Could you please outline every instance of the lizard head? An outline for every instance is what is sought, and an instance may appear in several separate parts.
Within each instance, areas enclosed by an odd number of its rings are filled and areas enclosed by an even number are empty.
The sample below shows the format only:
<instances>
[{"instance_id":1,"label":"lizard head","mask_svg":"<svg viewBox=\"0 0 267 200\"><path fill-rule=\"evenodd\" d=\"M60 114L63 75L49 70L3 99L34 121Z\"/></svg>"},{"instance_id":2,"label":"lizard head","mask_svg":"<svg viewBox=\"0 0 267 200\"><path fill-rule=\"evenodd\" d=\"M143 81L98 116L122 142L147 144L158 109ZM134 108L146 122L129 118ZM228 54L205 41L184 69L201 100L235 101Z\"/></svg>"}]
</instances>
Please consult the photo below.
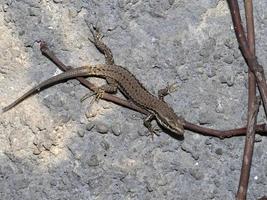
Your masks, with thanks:
<instances>
[{"instance_id":1,"label":"lizard head","mask_svg":"<svg viewBox=\"0 0 267 200\"><path fill-rule=\"evenodd\" d=\"M163 110L165 111L158 112L160 113L155 114L157 120L160 124L161 125L165 128L178 135L182 136L184 132L184 120L183 118L176 115L172 108L168 107L167 107Z\"/></svg>"}]
</instances>

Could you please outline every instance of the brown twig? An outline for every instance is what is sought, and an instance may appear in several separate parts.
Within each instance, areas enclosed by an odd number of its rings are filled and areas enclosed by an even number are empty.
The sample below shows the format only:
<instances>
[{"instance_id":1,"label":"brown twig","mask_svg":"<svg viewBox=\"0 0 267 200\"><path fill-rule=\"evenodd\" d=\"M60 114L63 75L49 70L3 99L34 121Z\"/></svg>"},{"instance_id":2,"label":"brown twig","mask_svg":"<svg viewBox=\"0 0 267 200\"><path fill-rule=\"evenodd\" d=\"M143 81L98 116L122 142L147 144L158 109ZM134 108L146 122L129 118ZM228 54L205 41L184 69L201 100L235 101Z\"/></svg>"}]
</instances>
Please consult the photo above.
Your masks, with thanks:
<instances>
[{"instance_id":1,"label":"brown twig","mask_svg":"<svg viewBox=\"0 0 267 200\"><path fill-rule=\"evenodd\" d=\"M247 125L248 129L247 130L244 151L242 165L237 195L238 200L246 199L247 190L249 181L250 171L252 160L254 146L255 134L255 127L257 115L257 111L255 111L255 106L258 106L256 101L256 81L254 75L249 68L248 79L248 120ZM247 35L247 39L250 52L255 58L255 34L254 30L253 9L253 5L252 0L245 0L245 13L246 19Z\"/></svg>"},{"instance_id":2,"label":"brown twig","mask_svg":"<svg viewBox=\"0 0 267 200\"><path fill-rule=\"evenodd\" d=\"M248 121L246 139L243 157L243 159L240 177L239 185L237 195L237 200L245 200L246 198L247 191L249 179L250 170L251 166L253 152L255 136L255 128L260 102L260 98L256 98L256 99L252 107L248 116Z\"/></svg>"},{"instance_id":3,"label":"brown twig","mask_svg":"<svg viewBox=\"0 0 267 200\"><path fill-rule=\"evenodd\" d=\"M247 63L249 68L252 71L255 76L261 96L263 103L263 104L265 111L266 117L267 115L267 88L266 79L264 73L263 67L259 64L257 59L254 54L250 51L250 48L244 32L244 29L242 25L242 22L240 14L239 7L237 0L228 0L229 5L235 32L240 48L241 51Z\"/></svg>"},{"instance_id":4,"label":"brown twig","mask_svg":"<svg viewBox=\"0 0 267 200\"><path fill-rule=\"evenodd\" d=\"M245 127L237 129L229 130L225 131L221 131L207 128L196 125L189 122L185 121L185 126L184 124L185 129L205 135L223 138L236 136L245 135L246 131ZM61 70L66 71L72 67L68 66L67 66L60 61L48 47L45 42L41 41L40 45L40 49L43 55L45 56L58 66ZM148 114L149 113L145 110L137 106L115 96L107 93L105 93L103 97L103 99L107 100L122 106L126 107L144 114ZM85 86L91 90L95 91L96 86L87 80L81 77L77 77L76 79L78 80ZM256 126L256 129L257 133L265 135L267 134L267 128L266 124L261 124Z\"/></svg>"},{"instance_id":5,"label":"brown twig","mask_svg":"<svg viewBox=\"0 0 267 200\"><path fill-rule=\"evenodd\" d=\"M40 41L40 49L43 55L44 55L60 68L62 71L66 71L73 68L71 66L67 66L63 63L56 57L52 51L50 51L47 45L44 41ZM109 93L104 93L103 97L101 97L102 99L113 102L114 103L122 106L127 107L134 110L144 114L148 114L148 112L146 110L142 109L134 104L132 104L125 100L119 98L113 95L107 94ZM82 77L77 77L76 79L82 84L86 87L95 92L96 92L97 87L89 81Z\"/></svg>"},{"instance_id":6,"label":"brown twig","mask_svg":"<svg viewBox=\"0 0 267 200\"><path fill-rule=\"evenodd\" d=\"M220 139L226 138L238 136L243 136L246 134L247 128L245 127L228 130L223 131L199 126L186 121L185 124L184 128L193 132L208 136L212 136L222 138ZM266 124L260 124L256 126L256 131L257 133L262 135L266 135L267 128Z\"/></svg>"}]
</instances>

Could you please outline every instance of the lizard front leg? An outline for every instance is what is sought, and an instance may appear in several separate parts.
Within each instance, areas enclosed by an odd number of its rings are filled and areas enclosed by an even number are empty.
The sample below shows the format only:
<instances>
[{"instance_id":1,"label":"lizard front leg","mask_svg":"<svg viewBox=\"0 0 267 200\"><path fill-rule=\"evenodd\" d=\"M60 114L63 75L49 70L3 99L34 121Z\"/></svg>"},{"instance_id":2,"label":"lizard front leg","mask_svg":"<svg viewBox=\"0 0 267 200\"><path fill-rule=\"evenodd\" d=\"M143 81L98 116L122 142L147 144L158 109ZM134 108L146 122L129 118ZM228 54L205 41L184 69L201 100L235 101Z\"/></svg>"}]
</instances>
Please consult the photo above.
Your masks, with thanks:
<instances>
[{"instance_id":1,"label":"lizard front leg","mask_svg":"<svg viewBox=\"0 0 267 200\"><path fill-rule=\"evenodd\" d=\"M163 101L164 101L164 97L171 93L175 92L177 89L177 87L175 83L171 84L172 85L166 84L168 85L164 88L159 90L158 93L158 98Z\"/></svg>"},{"instance_id":2,"label":"lizard front leg","mask_svg":"<svg viewBox=\"0 0 267 200\"><path fill-rule=\"evenodd\" d=\"M149 114L144 120L144 125L148 130L149 132L152 136L152 141L153 139L154 134L156 134L158 136L160 135L155 131L158 131L158 129L152 126L151 122L154 118L155 120L155 115L151 114Z\"/></svg>"},{"instance_id":3,"label":"lizard front leg","mask_svg":"<svg viewBox=\"0 0 267 200\"><path fill-rule=\"evenodd\" d=\"M103 97L104 93L109 93L113 94L117 92L118 88L118 84L115 80L110 78L106 78L107 84L105 84L95 89L97 90L92 94L93 93L88 93L83 96L80 101L84 101L86 99L92 96L93 95L95 95L94 101L97 101Z\"/></svg>"}]
</instances>

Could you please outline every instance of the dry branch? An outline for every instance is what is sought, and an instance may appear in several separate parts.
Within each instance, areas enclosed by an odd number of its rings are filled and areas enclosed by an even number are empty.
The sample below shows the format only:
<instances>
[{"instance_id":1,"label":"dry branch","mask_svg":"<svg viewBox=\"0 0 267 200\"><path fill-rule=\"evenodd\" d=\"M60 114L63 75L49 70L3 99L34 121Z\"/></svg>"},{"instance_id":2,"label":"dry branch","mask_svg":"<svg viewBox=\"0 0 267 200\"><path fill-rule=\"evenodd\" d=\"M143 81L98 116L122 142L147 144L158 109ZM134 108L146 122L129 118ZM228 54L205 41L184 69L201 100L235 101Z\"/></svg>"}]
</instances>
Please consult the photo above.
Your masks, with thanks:
<instances>
[{"instance_id":1,"label":"dry branch","mask_svg":"<svg viewBox=\"0 0 267 200\"><path fill-rule=\"evenodd\" d=\"M242 127L242 128L223 131L211 129L199 126L186 121L184 127L185 129L205 135L217 137L221 138L245 135L246 131L246 127ZM113 103L126 107L144 114L148 114L149 113L145 110L133 104L132 104L128 101L122 99L110 94L106 93L105 94L102 99L113 102ZM44 56L45 56L58 66L61 70L66 71L72 67L68 66L67 66L60 61L48 47L44 41L41 41L40 45L40 49ZM84 78L82 77L77 77L76 79L81 82L84 86L94 91L97 87L93 84ZM256 132L259 134L266 135L267 133L267 128L266 124L261 124L256 126Z\"/></svg>"}]
</instances>

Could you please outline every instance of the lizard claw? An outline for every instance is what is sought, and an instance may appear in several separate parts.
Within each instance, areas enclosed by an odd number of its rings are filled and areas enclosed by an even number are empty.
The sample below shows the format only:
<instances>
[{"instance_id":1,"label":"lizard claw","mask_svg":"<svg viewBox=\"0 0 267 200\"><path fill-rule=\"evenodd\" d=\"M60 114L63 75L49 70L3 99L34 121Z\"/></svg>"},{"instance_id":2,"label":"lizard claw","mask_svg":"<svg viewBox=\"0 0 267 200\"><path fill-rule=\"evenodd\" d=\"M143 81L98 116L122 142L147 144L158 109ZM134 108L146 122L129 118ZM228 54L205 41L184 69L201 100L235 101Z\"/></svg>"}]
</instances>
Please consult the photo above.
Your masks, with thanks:
<instances>
[{"instance_id":1,"label":"lizard claw","mask_svg":"<svg viewBox=\"0 0 267 200\"><path fill-rule=\"evenodd\" d=\"M171 86L168 82L167 85L165 88L161 89L158 91L158 95L159 99L164 101L164 97L176 91L178 87L176 83L171 84Z\"/></svg>"},{"instance_id":2,"label":"lizard claw","mask_svg":"<svg viewBox=\"0 0 267 200\"><path fill-rule=\"evenodd\" d=\"M175 92L178 90L178 85L175 83L173 83L169 85L169 83L167 83L167 86L168 94Z\"/></svg>"},{"instance_id":3,"label":"lizard claw","mask_svg":"<svg viewBox=\"0 0 267 200\"><path fill-rule=\"evenodd\" d=\"M92 96L96 94L94 93L86 93L80 100L80 102L82 102L86 100L86 99L91 97Z\"/></svg>"},{"instance_id":4,"label":"lizard claw","mask_svg":"<svg viewBox=\"0 0 267 200\"><path fill-rule=\"evenodd\" d=\"M156 126L154 126L148 129L148 136L150 136L151 134L152 140L154 140L154 135L160 136L159 135L158 131L161 130Z\"/></svg>"},{"instance_id":5,"label":"lizard claw","mask_svg":"<svg viewBox=\"0 0 267 200\"><path fill-rule=\"evenodd\" d=\"M103 96L105 92L103 89L97 89L97 91L92 94L93 93L88 93L83 96L80 100L82 102L88 98L94 95L95 95L94 99L89 103L91 104L96 101L96 102L100 101L98 100L104 97Z\"/></svg>"},{"instance_id":6,"label":"lizard claw","mask_svg":"<svg viewBox=\"0 0 267 200\"><path fill-rule=\"evenodd\" d=\"M106 92L102 89L98 89L95 95L95 99L98 103L99 99L103 98L103 97L105 93Z\"/></svg>"},{"instance_id":7,"label":"lizard claw","mask_svg":"<svg viewBox=\"0 0 267 200\"><path fill-rule=\"evenodd\" d=\"M93 37L93 39L89 37L88 36L89 41L93 43L94 44L98 41L99 41L104 37L100 32L99 27L95 26L91 24L91 26L89 28L91 33Z\"/></svg>"}]
</instances>

